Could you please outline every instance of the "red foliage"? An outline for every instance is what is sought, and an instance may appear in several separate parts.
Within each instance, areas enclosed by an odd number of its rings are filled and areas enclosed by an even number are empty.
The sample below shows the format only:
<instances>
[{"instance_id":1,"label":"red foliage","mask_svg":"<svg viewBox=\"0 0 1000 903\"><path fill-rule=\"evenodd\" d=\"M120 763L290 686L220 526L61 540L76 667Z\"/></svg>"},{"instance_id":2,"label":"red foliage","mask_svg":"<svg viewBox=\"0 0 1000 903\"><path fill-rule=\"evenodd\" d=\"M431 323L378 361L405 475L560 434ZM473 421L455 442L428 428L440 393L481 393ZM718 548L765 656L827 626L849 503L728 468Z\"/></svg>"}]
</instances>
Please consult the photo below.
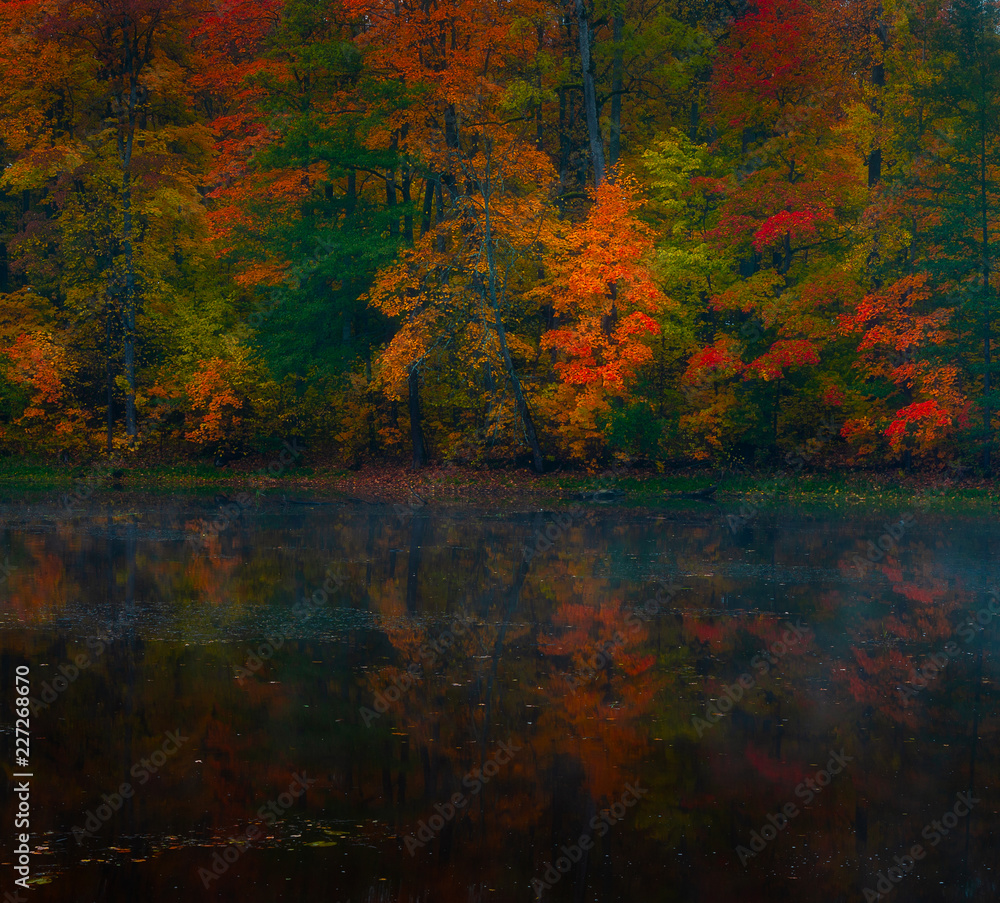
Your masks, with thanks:
<instances>
[{"instance_id":1,"label":"red foliage","mask_svg":"<svg viewBox=\"0 0 1000 903\"><path fill-rule=\"evenodd\" d=\"M937 426L948 426L952 424L952 417L938 405L937 400L929 400L910 405L896 412L895 419L885 431L885 435L890 439L890 443L895 447L899 445L906 433L908 423L926 423Z\"/></svg>"},{"instance_id":2,"label":"red foliage","mask_svg":"<svg viewBox=\"0 0 1000 903\"><path fill-rule=\"evenodd\" d=\"M797 244L816 237L818 225L833 220L832 210L821 208L810 208L796 211L782 210L769 217L753 234L753 247L759 252L774 247L784 242L787 236L791 242Z\"/></svg>"},{"instance_id":3,"label":"red foliage","mask_svg":"<svg viewBox=\"0 0 1000 903\"><path fill-rule=\"evenodd\" d=\"M767 381L783 378L785 370L819 363L819 357L810 340L799 339L797 340L780 340L775 342L767 353L747 366L744 379L755 377Z\"/></svg>"}]
</instances>

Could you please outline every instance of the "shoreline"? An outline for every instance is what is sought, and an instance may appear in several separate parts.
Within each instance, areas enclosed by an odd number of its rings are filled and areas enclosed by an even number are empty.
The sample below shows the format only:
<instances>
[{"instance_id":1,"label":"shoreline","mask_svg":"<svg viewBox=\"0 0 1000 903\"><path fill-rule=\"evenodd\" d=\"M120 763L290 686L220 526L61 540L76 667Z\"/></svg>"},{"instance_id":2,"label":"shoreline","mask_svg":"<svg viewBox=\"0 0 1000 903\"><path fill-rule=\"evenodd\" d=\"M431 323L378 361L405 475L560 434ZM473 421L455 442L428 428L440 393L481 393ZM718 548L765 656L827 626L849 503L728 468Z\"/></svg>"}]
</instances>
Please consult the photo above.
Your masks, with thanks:
<instances>
[{"instance_id":1,"label":"shoreline","mask_svg":"<svg viewBox=\"0 0 1000 903\"><path fill-rule=\"evenodd\" d=\"M357 469L293 466L276 478L251 466L216 468L210 465L159 465L112 470L100 461L91 466L35 464L8 461L0 465L0 495L5 501L43 497L70 498L75 505L84 506L90 499L171 494L194 497L242 492L271 501L288 500L291 504L354 503L389 505L411 514L429 505L502 508L561 508L581 504L593 509L628 509L717 511L740 517L789 508L850 509L918 508L988 514L1000 509L1000 490L995 480L927 473L818 471L798 474L792 479L780 471L738 474L688 470L664 474L640 470L597 473L557 471L539 476L525 469L505 470L443 465L431 466L416 472L405 466L368 466ZM677 498L678 493L689 493L715 486L714 495L705 499Z\"/></svg>"}]
</instances>

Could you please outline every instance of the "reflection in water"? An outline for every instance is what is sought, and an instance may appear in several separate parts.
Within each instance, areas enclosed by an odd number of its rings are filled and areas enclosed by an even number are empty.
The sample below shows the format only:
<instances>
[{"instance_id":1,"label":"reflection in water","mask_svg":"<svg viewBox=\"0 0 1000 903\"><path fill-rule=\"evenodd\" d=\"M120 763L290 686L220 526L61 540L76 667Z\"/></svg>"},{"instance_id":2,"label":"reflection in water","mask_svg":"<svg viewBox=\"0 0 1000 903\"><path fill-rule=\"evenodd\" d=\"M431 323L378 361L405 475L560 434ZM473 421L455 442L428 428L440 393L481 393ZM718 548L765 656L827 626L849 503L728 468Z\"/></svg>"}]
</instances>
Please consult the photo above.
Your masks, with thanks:
<instances>
[{"instance_id":1,"label":"reflection in water","mask_svg":"<svg viewBox=\"0 0 1000 903\"><path fill-rule=\"evenodd\" d=\"M30 664L33 698L32 868L35 900L405 900L862 900L885 879L901 900L994 899L994 887L996 603L989 598L996 531L984 523L921 516L883 559L860 571L855 560L885 518L762 517L735 537L718 516L595 511L576 517L546 552L522 553L552 515L484 515L425 507L404 518L380 507L272 509L249 515L197 546L184 539L207 513L193 503L60 520L40 510L7 528L3 544L13 568L0 590L4 724L10 725L14 667ZM15 803L9 758L0 817L12 825ZM980 800L960 819L953 810L959 793ZM926 855L911 864L904 857L919 843ZM11 875L12 846L4 845L4 875Z\"/></svg>"}]
</instances>

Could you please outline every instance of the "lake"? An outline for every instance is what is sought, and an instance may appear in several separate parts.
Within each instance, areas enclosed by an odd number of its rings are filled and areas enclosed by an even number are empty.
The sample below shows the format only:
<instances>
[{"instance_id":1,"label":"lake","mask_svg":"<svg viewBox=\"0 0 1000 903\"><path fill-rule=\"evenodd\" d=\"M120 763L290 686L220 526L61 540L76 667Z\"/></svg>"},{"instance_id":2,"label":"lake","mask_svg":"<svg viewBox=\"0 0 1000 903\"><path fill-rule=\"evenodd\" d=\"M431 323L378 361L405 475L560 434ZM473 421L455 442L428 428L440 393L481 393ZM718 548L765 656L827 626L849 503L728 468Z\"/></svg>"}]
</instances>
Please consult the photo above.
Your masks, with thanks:
<instances>
[{"instance_id":1,"label":"lake","mask_svg":"<svg viewBox=\"0 0 1000 903\"><path fill-rule=\"evenodd\" d=\"M996 558L1000 537L995 521L926 511L760 513L730 529L725 505L651 511L585 505L567 510L511 512L428 506L266 504L243 512L224 501L122 498L69 514L43 501L5 505L0 586L5 784L0 894L18 892L14 825L22 798L30 811L29 874L31 901L681 901L861 901L889 894L897 901L995 900L998 743ZM15 764L15 678L27 670L30 689L30 759Z\"/></svg>"}]
</instances>

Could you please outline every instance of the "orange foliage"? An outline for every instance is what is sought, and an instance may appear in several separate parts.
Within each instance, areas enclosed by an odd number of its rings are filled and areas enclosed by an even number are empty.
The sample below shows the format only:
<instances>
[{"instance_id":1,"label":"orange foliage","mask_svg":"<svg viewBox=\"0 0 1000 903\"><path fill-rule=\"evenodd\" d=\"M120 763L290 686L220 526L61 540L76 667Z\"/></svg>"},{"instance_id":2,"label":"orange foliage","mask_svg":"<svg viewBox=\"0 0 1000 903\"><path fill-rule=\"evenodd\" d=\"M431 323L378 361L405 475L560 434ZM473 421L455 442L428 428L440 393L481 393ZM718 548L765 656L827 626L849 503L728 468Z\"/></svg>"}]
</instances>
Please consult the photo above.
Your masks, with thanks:
<instances>
[{"instance_id":1,"label":"orange foliage","mask_svg":"<svg viewBox=\"0 0 1000 903\"><path fill-rule=\"evenodd\" d=\"M243 399L237 394L232 381L240 369L238 363L217 358L202 362L186 387L193 409L198 417L197 426L185 433L185 439L204 445L219 443L234 432L241 422L238 412L243 408Z\"/></svg>"},{"instance_id":2,"label":"orange foliage","mask_svg":"<svg viewBox=\"0 0 1000 903\"><path fill-rule=\"evenodd\" d=\"M16 369L16 378L32 390L31 405L25 412L25 417L38 417L44 415L43 406L60 404L63 396L63 374L65 366L65 351L54 344L47 334L22 334L6 352Z\"/></svg>"},{"instance_id":3,"label":"orange foliage","mask_svg":"<svg viewBox=\"0 0 1000 903\"><path fill-rule=\"evenodd\" d=\"M395 139L400 150L417 152L434 172L452 172L458 162L454 137L448 141L446 120L467 120L502 101L506 85L500 76L512 74L520 66L532 66L539 50L539 33L533 23L551 21L548 5L537 0L520 0L502 4L486 0L439 0L429 3L406 0L390 3L383 0L345 0L345 14L364 25L355 42L366 51L366 64L384 78L422 87L410 109L392 112L389 127L372 131L367 143L373 147L389 147Z\"/></svg>"},{"instance_id":4,"label":"orange foliage","mask_svg":"<svg viewBox=\"0 0 1000 903\"><path fill-rule=\"evenodd\" d=\"M576 456L586 456L586 446L598 437L597 416L608 408L610 398L625 396L640 367L652 360L652 351L644 339L661 331L656 318L675 306L659 288L647 263L653 246L651 232L635 215L642 204L633 179L604 183L597 191L588 218L570 230L554 264L555 274L551 288L546 289L561 326L542 335L541 347L563 353L555 368L563 382L549 408L568 437L570 446Z\"/></svg>"},{"instance_id":5,"label":"orange foliage","mask_svg":"<svg viewBox=\"0 0 1000 903\"><path fill-rule=\"evenodd\" d=\"M10 362L8 377L14 384L23 387L28 393L27 403L22 412L2 434L7 439L28 439L44 448L54 449L81 445L86 441L83 412L68 402L65 381L73 372L64 348L56 344L50 334L42 332L21 334L3 353Z\"/></svg>"}]
</instances>

